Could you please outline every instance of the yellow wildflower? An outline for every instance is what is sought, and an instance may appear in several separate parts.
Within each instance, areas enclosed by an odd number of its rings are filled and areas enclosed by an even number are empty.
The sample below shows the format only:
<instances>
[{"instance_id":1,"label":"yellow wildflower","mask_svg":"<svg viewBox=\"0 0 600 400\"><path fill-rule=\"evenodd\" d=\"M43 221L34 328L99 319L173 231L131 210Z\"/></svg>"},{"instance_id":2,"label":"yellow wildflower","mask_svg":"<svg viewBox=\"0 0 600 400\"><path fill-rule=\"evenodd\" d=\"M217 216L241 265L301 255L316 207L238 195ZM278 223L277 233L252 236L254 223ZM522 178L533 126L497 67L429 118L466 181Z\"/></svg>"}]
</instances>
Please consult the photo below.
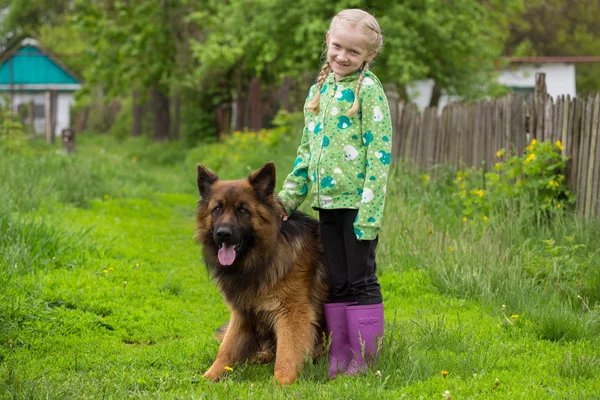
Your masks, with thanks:
<instances>
[{"instance_id":1,"label":"yellow wildflower","mask_svg":"<svg viewBox=\"0 0 600 400\"><path fill-rule=\"evenodd\" d=\"M486 216L483 217L484 222L488 222L488 217Z\"/></svg>"},{"instance_id":2,"label":"yellow wildflower","mask_svg":"<svg viewBox=\"0 0 600 400\"><path fill-rule=\"evenodd\" d=\"M460 189L464 190L466 186L464 183L462 183L459 185Z\"/></svg>"},{"instance_id":3,"label":"yellow wildflower","mask_svg":"<svg viewBox=\"0 0 600 400\"><path fill-rule=\"evenodd\" d=\"M561 204L559 202L557 205L557 208L561 208Z\"/></svg>"},{"instance_id":4,"label":"yellow wildflower","mask_svg":"<svg viewBox=\"0 0 600 400\"><path fill-rule=\"evenodd\" d=\"M511 319L516 319L520 316L516 314L515 315L511 315Z\"/></svg>"},{"instance_id":5,"label":"yellow wildflower","mask_svg":"<svg viewBox=\"0 0 600 400\"><path fill-rule=\"evenodd\" d=\"M107 194L103 194L105 195L103 196L105 200L107 200L111 197Z\"/></svg>"},{"instance_id":6,"label":"yellow wildflower","mask_svg":"<svg viewBox=\"0 0 600 400\"><path fill-rule=\"evenodd\" d=\"M432 234L432 230L430 229L428 229L427 232L428 234Z\"/></svg>"},{"instance_id":7,"label":"yellow wildflower","mask_svg":"<svg viewBox=\"0 0 600 400\"><path fill-rule=\"evenodd\" d=\"M467 218L465 215L462 219L463 222L467 222Z\"/></svg>"},{"instance_id":8,"label":"yellow wildflower","mask_svg":"<svg viewBox=\"0 0 600 400\"><path fill-rule=\"evenodd\" d=\"M480 189L475 192L479 197L483 197L484 193L485 192L481 189Z\"/></svg>"},{"instance_id":9,"label":"yellow wildflower","mask_svg":"<svg viewBox=\"0 0 600 400\"><path fill-rule=\"evenodd\" d=\"M448 375L449 374L448 371L444 370L442 370L441 373L444 378L446 378Z\"/></svg>"},{"instance_id":10,"label":"yellow wildflower","mask_svg":"<svg viewBox=\"0 0 600 400\"><path fill-rule=\"evenodd\" d=\"M131 162L135 162L133 163L137 162L137 156L132 156L131 160L133 161Z\"/></svg>"},{"instance_id":11,"label":"yellow wildflower","mask_svg":"<svg viewBox=\"0 0 600 400\"><path fill-rule=\"evenodd\" d=\"M112 271L110 272L114 271L114 268L113 267L109 267L108 270L108 271Z\"/></svg>"},{"instance_id":12,"label":"yellow wildflower","mask_svg":"<svg viewBox=\"0 0 600 400\"><path fill-rule=\"evenodd\" d=\"M460 182L461 182L463 178L461 177L463 176L457 176L457 181Z\"/></svg>"},{"instance_id":13,"label":"yellow wildflower","mask_svg":"<svg viewBox=\"0 0 600 400\"><path fill-rule=\"evenodd\" d=\"M102 271L106 274L108 274L109 271L105 269Z\"/></svg>"},{"instance_id":14,"label":"yellow wildflower","mask_svg":"<svg viewBox=\"0 0 600 400\"><path fill-rule=\"evenodd\" d=\"M497 151L496 155L498 159L499 158L502 156L502 151Z\"/></svg>"},{"instance_id":15,"label":"yellow wildflower","mask_svg":"<svg viewBox=\"0 0 600 400\"><path fill-rule=\"evenodd\" d=\"M556 147L561 151L562 151L564 147L561 141L559 140L557 140L555 144Z\"/></svg>"},{"instance_id":16,"label":"yellow wildflower","mask_svg":"<svg viewBox=\"0 0 600 400\"><path fill-rule=\"evenodd\" d=\"M537 144L537 140L534 138L533 140L532 138L531 144L532 146L536 144Z\"/></svg>"},{"instance_id":17,"label":"yellow wildflower","mask_svg":"<svg viewBox=\"0 0 600 400\"><path fill-rule=\"evenodd\" d=\"M225 371L229 372L233 371L233 368L228 366L225 366L224 369Z\"/></svg>"},{"instance_id":18,"label":"yellow wildflower","mask_svg":"<svg viewBox=\"0 0 600 400\"><path fill-rule=\"evenodd\" d=\"M448 253L453 253L454 250L453 247L449 247L448 251L450 252Z\"/></svg>"},{"instance_id":19,"label":"yellow wildflower","mask_svg":"<svg viewBox=\"0 0 600 400\"><path fill-rule=\"evenodd\" d=\"M536 155L535 154L531 154L526 158L525 163L528 163L532 161L536 158Z\"/></svg>"}]
</instances>

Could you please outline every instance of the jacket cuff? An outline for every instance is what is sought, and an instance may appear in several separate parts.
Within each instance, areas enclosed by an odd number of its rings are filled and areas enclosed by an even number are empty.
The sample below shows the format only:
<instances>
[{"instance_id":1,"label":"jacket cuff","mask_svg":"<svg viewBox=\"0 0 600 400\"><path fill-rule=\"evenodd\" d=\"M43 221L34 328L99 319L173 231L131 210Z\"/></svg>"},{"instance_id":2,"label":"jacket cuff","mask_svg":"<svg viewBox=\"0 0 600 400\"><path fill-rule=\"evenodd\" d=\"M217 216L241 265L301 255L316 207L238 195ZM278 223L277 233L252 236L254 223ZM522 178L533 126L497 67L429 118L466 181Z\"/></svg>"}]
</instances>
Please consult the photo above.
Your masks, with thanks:
<instances>
[{"instance_id":1,"label":"jacket cuff","mask_svg":"<svg viewBox=\"0 0 600 400\"><path fill-rule=\"evenodd\" d=\"M364 227L359 227L361 226L354 225L354 231L356 236L358 240L362 241L363 240L372 240L376 239L379 231L379 228Z\"/></svg>"}]
</instances>

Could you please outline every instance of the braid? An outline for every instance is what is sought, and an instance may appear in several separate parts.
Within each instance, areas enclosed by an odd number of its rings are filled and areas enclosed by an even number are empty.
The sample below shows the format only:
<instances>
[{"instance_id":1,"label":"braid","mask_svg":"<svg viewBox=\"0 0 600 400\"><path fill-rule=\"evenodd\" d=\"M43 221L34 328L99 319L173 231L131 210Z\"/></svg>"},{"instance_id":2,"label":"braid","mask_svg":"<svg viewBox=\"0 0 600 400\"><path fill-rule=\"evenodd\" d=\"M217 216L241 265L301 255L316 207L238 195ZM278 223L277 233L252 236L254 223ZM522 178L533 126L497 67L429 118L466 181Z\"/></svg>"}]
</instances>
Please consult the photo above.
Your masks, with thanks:
<instances>
[{"instance_id":1,"label":"braid","mask_svg":"<svg viewBox=\"0 0 600 400\"><path fill-rule=\"evenodd\" d=\"M359 106L359 94L360 88L364 78L365 71L368 67L368 62L364 62L361 68L361 71L355 87L355 98L352 107L347 111L346 116L351 116L357 113Z\"/></svg>"},{"instance_id":2,"label":"braid","mask_svg":"<svg viewBox=\"0 0 600 400\"><path fill-rule=\"evenodd\" d=\"M331 70L331 67L328 61L326 61L321 70L318 77L317 84L317 92L312 100L308 104L306 109L314 113L318 113L320 108L319 107L322 87Z\"/></svg>"}]
</instances>

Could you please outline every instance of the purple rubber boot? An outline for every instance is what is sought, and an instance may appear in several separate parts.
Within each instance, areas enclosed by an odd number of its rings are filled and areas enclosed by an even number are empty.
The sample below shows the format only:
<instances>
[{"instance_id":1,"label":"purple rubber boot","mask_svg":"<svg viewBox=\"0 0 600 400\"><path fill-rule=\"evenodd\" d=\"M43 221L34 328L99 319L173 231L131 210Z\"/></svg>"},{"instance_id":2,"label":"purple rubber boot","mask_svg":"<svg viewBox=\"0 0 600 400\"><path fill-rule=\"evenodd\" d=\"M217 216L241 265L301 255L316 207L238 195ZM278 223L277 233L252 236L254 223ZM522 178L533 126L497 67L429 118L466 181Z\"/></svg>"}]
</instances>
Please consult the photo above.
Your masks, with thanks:
<instances>
[{"instance_id":1,"label":"purple rubber boot","mask_svg":"<svg viewBox=\"0 0 600 400\"><path fill-rule=\"evenodd\" d=\"M366 370L368 363L377 360L378 345L383 337L384 329L384 306L381 302L380 304L356 306L345 307L350 346L353 353L353 358L351 363L345 372L346 375L354 375Z\"/></svg>"},{"instance_id":2,"label":"purple rubber boot","mask_svg":"<svg viewBox=\"0 0 600 400\"><path fill-rule=\"evenodd\" d=\"M324 305L325 314L327 326L327 330L331 338L329 361L328 376L331 380L339 374L345 371L353 357L353 353L349 343L348 332L348 327L346 319L346 306L354 303L330 303Z\"/></svg>"}]
</instances>

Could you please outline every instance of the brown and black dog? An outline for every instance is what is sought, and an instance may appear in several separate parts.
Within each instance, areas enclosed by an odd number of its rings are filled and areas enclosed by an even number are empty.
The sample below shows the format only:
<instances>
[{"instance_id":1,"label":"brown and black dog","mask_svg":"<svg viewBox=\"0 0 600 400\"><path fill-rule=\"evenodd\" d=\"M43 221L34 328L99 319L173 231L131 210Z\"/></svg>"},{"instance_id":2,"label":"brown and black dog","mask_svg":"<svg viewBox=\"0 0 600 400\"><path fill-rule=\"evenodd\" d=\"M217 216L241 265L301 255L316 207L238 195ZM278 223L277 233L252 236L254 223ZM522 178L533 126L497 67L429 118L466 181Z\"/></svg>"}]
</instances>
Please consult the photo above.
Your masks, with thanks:
<instances>
[{"instance_id":1,"label":"brown and black dog","mask_svg":"<svg viewBox=\"0 0 600 400\"><path fill-rule=\"evenodd\" d=\"M318 221L300 212L295 212L286 222L282 222L283 207L274 195L276 166L271 162L266 164L247 178L233 181L221 181L216 174L203 166L198 164L197 183L201 197L197 209L196 240L202 245L205 263L209 272L216 282L231 312L230 322L225 329L216 359L203 376L217 381L224 373L224 368L236 363L255 360L268 349L275 353L274 379L281 384L293 383L302 367L307 354L314 357L323 350L323 334L326 330L322 306L328 295L327 273L320 239Z\"/></svg>"}]
</instances>

